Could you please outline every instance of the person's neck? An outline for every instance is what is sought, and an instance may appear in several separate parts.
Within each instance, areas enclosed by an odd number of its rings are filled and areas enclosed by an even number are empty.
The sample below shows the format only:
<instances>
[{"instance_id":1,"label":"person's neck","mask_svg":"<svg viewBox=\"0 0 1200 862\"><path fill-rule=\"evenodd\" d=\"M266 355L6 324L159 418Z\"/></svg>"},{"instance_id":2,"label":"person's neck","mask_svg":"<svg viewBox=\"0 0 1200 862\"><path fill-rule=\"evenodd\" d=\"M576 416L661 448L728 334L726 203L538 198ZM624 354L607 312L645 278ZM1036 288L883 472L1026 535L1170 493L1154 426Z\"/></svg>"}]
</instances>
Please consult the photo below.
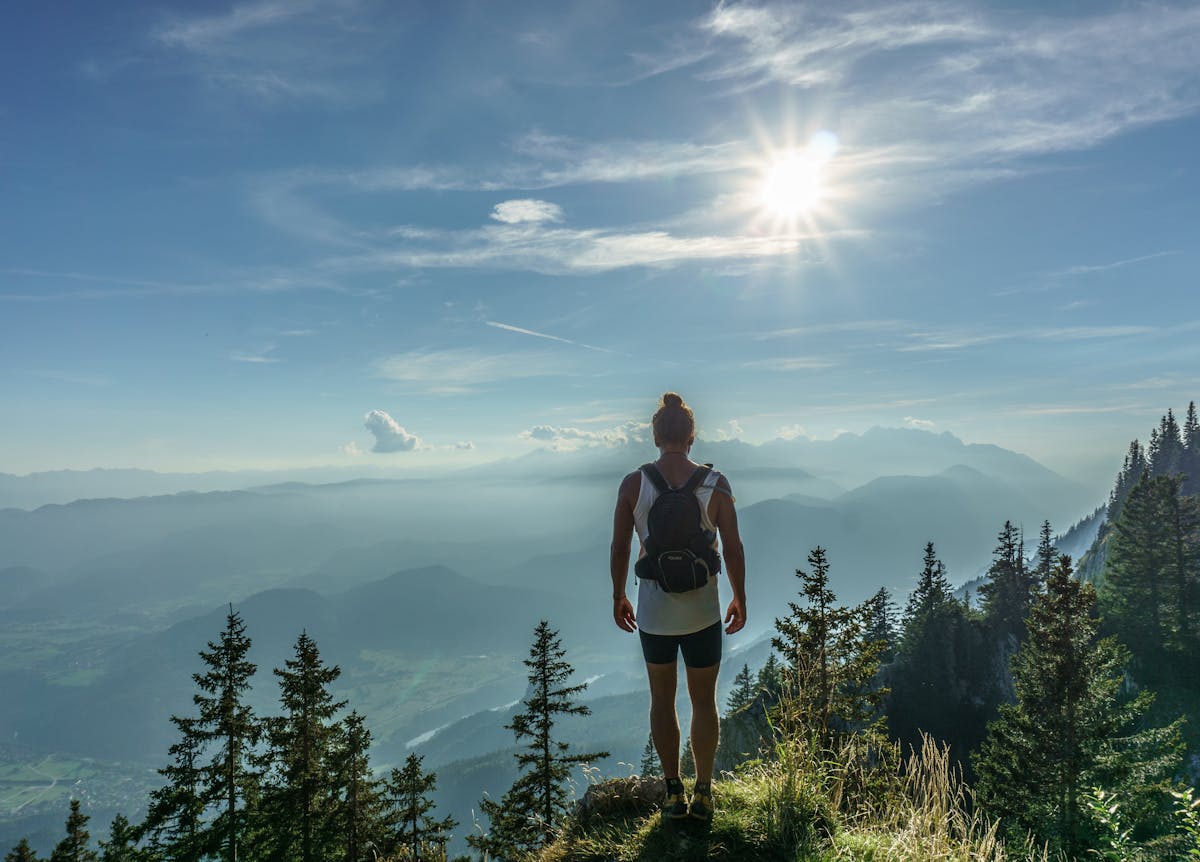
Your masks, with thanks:
<instances>
[{"instance_id":1,"label":"person's neck","mask_svg":"<svg viewBox=\"0 0 1200 862\"><path fill-rule=\"evenodd\" d=\"M690 450L674 450L660 449L660 459L665 458L670 455L679 456L686 460L690 460Z\"/></svg>"}]
</instances>

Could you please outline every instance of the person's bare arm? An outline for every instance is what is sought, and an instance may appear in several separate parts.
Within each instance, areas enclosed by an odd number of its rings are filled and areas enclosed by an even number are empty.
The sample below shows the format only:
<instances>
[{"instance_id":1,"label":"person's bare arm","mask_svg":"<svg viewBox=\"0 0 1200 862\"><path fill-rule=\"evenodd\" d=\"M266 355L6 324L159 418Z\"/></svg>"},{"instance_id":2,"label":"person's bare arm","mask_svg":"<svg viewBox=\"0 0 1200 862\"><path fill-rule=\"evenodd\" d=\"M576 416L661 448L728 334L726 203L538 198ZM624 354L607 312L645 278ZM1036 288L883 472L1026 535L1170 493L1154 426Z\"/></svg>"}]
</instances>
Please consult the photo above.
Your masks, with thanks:
<instances>
[{"instance_id":1,"label":"person's bare arm","mask_svg":"<svg viewBox=\"0 0 1200 862\"><path fill-rule=\"evenodd\" d=\"M640 489L640 477L638 472L628 474L621 484L614 514L613 535L610 551L610 571L612 582L613 615L616 625L624 631L633 632L637 624L632 605L625 594L631 550L632 535L634 530L633 512Z\"/></svg>"},{"instance_id":2,"label":"person's bare arm","mask_svg":"<svg viewBox=\"0 0 1200 862\"><path fill-rule=\"evenodd\" d=\"M717 515L715 522L720 538L724 566L732 591L733 596L725 615L726 633L731 634L738 632L744 627L746 620L745 571L745 554L738 528L737 517L730 486L723 474L717 481L718 492L713 495L717 503Z\"/></svg>"}]
</instances>

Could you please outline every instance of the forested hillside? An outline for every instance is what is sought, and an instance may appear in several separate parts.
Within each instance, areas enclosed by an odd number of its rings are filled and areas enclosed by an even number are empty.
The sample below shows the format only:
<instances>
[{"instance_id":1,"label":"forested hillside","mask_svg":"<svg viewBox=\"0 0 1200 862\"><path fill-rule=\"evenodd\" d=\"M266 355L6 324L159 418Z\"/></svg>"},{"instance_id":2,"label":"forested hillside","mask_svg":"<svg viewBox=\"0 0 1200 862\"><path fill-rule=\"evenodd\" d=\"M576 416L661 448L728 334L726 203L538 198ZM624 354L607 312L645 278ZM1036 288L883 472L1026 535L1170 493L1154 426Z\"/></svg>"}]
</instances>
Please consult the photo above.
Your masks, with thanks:
<instances>
[{"instance_id":1,"label":"forested hillside","mask_svg":"<svg viewBox=\"0 0 1200 862\"><path fill-rule=\"evenodd\" d=\"M1104 510L1074 526L1059 543L1079 546L1096 533L1077 570L1044 521L1035 540L1010 520L998 525L991 563L976 590L960 598L935 542L916 536L911 548L912 592L899 597L883 586L864 602L841 604L833 588L840 558L818 545L795 570L790 600L777 603L770 653L748 650L727 694L719 754L718 817L708 835L670 835L654 819L652 755L632 763L645 742L644 695L589 699L555 630L541 622L527 664L531 676L522 701L430 731L405 751L388 745L393 768L385 775L370 766L379 749L353 696L337 698L342 668L328 661L309 630L286 632L287 620L306 619L341 655L356 656L390 625L399 596L463 594L478 619L461 637L466 648L486 650L496 613L527 634L533 597L472 584L443 568L414 571L328 597L304 590L279 591L247 604L266 642L292 637L291 653L273 671L275 698L265 691L241 608L189 622L139 649L164 658L199 649L203 668L191 677L193 707L148 734L161 740L160 788L110 824L98 855L105 860L207 859L441 859L472 847L492 859L688 858L700 851L726 859L877 858L920 858L922 842L942 842L952 858L1035 859L1027 841L1071 858L1179 859L1195 845L1196 812L1188 788L1196 784L1200 698L1200 490L1188 470L1200 472L1200 431L1193 405L1181 427L1168 412L1144 449L1134 441ZM87 809L74 801L54 859L97 859L87 832ZM402 624L408 651L427 649L444 634L433 619L416 615ZM179 676L163 686L186 688L183 665L172 659L159 667ZM540 753L526 745L533 726L555 742ZM16 862L37 858L24 843L8 854ZM786 516L756 522L785 530Z\"/></svg>"}]
</instances>

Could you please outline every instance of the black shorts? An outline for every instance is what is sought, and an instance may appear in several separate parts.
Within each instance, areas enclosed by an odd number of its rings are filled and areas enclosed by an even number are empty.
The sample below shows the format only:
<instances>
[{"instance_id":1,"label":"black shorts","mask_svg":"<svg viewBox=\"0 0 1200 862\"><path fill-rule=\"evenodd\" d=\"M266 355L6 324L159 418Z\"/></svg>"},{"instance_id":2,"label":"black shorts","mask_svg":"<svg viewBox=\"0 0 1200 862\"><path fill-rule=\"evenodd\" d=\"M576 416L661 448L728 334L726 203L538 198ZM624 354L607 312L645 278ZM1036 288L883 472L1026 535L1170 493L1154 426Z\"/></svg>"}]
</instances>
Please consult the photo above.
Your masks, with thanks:
<instances>
[{"instance_id":1,"label":"black shorts","mask_svg":"<svg viewBox=\"0 0 1200 862\"><path fill-rule=\"evenodd\" d=\"M645 662L653 664L674 664L677 660L678 653L682 652L685 665L691 668L705 668L714 666L720 662L722 649L722 624L718 622L706 628L693 633L682 635L662 635L650 634L639 630L640 638Z\"/></svg>"}]
</instances>

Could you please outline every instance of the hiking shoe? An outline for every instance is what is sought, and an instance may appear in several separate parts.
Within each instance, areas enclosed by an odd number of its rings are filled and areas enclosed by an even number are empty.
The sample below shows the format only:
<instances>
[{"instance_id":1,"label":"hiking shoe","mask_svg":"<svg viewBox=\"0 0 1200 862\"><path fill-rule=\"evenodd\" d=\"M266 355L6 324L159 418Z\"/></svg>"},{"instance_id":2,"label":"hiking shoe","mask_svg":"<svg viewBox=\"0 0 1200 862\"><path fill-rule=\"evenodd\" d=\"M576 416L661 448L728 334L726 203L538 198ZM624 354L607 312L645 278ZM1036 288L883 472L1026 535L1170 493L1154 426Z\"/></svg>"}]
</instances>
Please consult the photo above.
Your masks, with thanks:
<instances>
[{"instance_id":1,"label":"hiking shoe","mask_svg":"<svg viewBox=\"0 0 1200 862\"><path fill-rule=\"evenodd\" d=\"M690 817L706 821L711 821L715 809L712 796L711 785L706 783L696 785L693 791L689 811Z\"/></svg>"},{"instance_id":2,"label":"hiking shoe","mask_svg":"<svg viewBox=\"0 0 1200 862\"><path fill-rule=\"evenodd\" d=\"M685 790L681 780L677 779L666 779L666 793L662 808L662 818L675 820L685 818L690 814L685 797Z\"/></svg>"}]
</instances>

